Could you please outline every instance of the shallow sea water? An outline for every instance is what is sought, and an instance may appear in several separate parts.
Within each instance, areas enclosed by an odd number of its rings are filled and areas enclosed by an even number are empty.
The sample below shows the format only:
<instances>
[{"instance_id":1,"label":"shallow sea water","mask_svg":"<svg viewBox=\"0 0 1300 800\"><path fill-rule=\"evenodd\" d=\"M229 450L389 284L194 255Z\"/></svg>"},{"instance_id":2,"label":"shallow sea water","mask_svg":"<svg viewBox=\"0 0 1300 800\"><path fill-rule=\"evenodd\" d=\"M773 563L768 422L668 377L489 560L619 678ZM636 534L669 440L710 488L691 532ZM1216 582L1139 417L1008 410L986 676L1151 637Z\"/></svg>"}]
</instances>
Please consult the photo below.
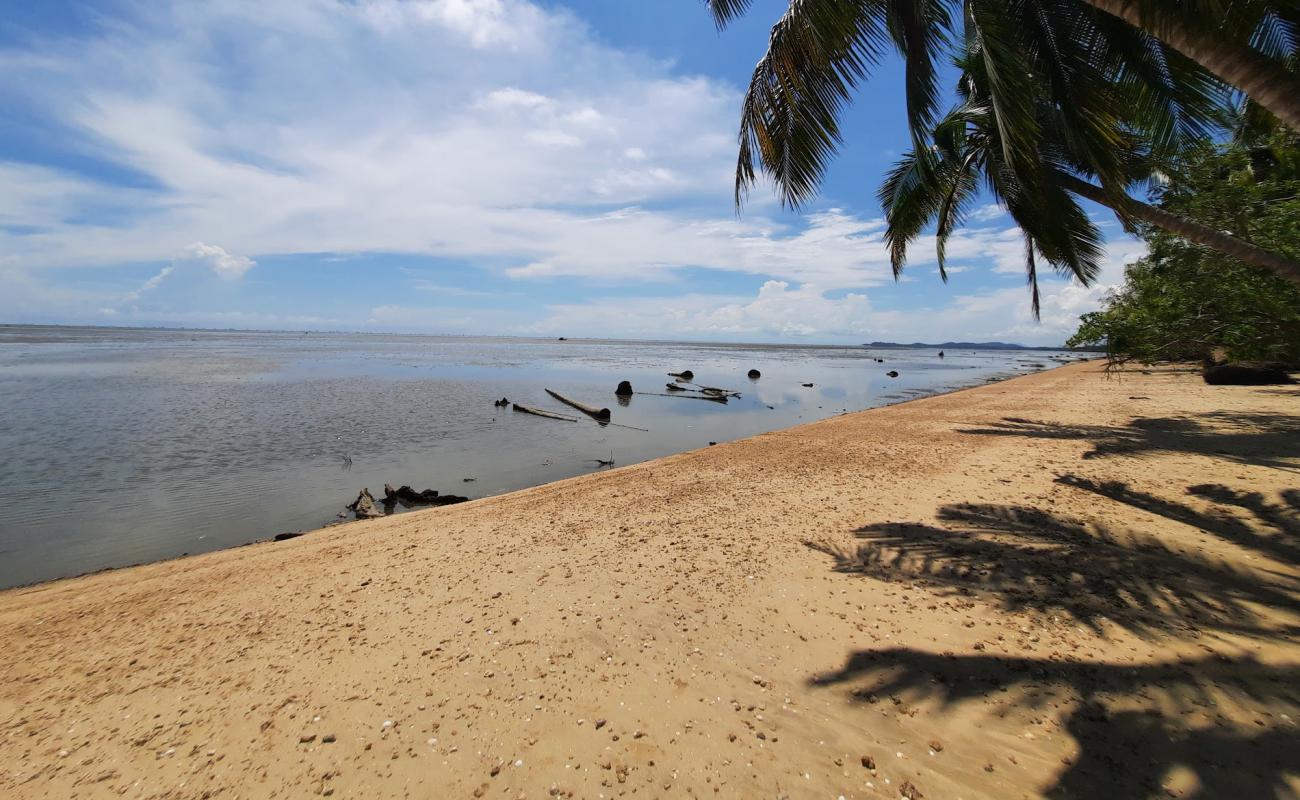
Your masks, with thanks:
<instances>
[{"instance_id":1,"label":"shallow sea water","mask_svg":"<svg viewBox=\"0 0 1300 800\"><path fill-rule=\"evenodd\" d=\"M833 416L1053 366L1067 354L1041 351L950 351L940 360L936 350L342 334L188 331L0 326L0 485L7 501L0 506L0 588L221 548L330 524L363 486L379 495L385 482L479 498L599 470L594 459L612 459L620 466ZM737 390L743 395L725 404L639 394L621 406L613 394L619 380L630 380L638 391L663 392L670 372L691 369L700 383ZM498 397L581 417L545 394L545 387L613 411L613 421L649 432L583 421L572 423L539 418L492 406ZM756 382L745 377L750 368L763 372Z\"/></svg>"}]
</instances>

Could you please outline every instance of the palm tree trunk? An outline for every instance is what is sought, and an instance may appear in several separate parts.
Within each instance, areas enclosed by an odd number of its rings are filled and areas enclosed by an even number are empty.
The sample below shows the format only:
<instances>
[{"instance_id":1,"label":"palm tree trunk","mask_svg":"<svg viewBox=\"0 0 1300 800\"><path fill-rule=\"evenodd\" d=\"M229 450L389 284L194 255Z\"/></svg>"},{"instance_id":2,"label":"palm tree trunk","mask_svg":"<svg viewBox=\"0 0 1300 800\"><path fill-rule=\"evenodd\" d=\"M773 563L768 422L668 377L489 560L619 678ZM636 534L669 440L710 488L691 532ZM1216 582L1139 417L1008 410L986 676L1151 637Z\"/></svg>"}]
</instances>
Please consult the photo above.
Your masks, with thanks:
<instances>
[{"instance_id":1,"label":"palm tree trunk","mask_svg":"<svg viewBox=\"0 0 1300 800\"><path fill-rule=\"evenodd\" d=\"M1059 173L1059 181L1068 190L1122 214L1126 214L1172 233L1194 243L1210 248L1248 264L1269 270L1281 277L1300 286L1300 263L1281 254L1264 249L1238 238L1132 198L1117 199L1099 187L1071 175Z\"/></svg>"},{"instance_id":2,"label":"palm tree trunk","mask_svg":"<svg viewBox=\"0 0 1300 800\"><path fill-rule=\"evenodd\" d=\"M1082 0L1088 5L1121 19L1155 37L1199 64L1226 83L1242 91L1252 100L1275 115L1282 123L1294 131L1300 132L1300 84L1282 67L1252 48L1190 28L1171 15L1156 16L1142 13L1142 0Z\"/></svg>"}]
</instances>

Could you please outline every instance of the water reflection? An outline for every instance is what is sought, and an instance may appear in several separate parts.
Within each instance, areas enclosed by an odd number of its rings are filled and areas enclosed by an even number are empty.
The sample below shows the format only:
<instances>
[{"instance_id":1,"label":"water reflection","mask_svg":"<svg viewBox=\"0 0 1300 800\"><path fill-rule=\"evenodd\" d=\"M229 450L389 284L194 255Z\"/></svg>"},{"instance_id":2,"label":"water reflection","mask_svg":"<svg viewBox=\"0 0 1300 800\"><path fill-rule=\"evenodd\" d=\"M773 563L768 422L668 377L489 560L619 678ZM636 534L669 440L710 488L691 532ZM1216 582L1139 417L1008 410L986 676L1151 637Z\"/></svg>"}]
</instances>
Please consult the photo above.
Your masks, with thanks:
<instances>
[{"instance_id":1,"label":"water reflection","mask_svg":"<svg viewBox=\"0 0 1300 800\"><path fill-rule=\"evenodd\" d=\"M756 346L403 336L150 331L0 326L0 449L0 481L11 493L0 514L0 587L224 547L329 523L363 486L379 492L385 483L480 497L592 471L644 460L1031 369L1049 362L1050 353L990 352L873 352L861 348ZM546 387L613 411L613 426L582 418L572 422L527 416L493 404L502 398L582 417L546 395ZM668 374L690 367L696 384L739 390L726 404L667 395ZM623 379L647 394L617 398L614 390Z\"/></svg>"}]
</instances>

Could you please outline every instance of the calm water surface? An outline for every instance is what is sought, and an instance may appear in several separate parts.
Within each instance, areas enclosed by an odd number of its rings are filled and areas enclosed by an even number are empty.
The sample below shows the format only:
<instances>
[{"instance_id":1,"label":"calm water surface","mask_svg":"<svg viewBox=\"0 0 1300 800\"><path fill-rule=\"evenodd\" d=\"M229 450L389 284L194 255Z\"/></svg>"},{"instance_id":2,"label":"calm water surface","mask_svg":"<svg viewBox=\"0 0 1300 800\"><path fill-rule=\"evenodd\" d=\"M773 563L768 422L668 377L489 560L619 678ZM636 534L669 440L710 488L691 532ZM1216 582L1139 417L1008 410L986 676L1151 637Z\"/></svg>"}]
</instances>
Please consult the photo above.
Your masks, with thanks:
<instances>
[{"instance_id":1,"label":"calm water surface","mask_svg":"<svg viewBox=\"0 0 1300 800\"><path fill-rule=\"evenodd\" d=\"M594 471L597 459L613 459L620 466L836 415L1055 365L1053 352L949 351L941 361L934 350L508 339L346 334L305 334L0 326L0 489L0 588L229 546L332 523L363 486L378 494L384 483L482 497ZM493 407L497 397L575 414L544 394L546 387L613 410L613 421L649 431L543 419ZM724 404L639 394L620 406L612 392L620 380L630 380L639 391L663 391L667 372L690 368L700 383L739 390L743 396ZM763 373L757 382L745 377L751 367Z\"/></svg>"}]
</instances>

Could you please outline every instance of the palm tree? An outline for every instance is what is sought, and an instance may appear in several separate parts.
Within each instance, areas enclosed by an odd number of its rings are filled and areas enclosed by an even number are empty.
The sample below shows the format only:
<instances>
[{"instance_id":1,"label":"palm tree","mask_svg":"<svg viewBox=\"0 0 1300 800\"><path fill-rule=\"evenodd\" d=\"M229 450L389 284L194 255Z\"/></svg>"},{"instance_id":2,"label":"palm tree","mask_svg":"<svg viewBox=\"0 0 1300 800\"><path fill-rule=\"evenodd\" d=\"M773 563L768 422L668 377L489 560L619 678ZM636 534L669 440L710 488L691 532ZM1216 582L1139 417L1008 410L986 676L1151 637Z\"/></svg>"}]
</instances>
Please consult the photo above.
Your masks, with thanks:
<instances>
[{"instance_id":1,"label":"palm tree","mask_svg":"<svg viewBox=\"0 0 1300 800\"><path fill-rule=\"evenodd\" d=\"M1032 163L1015 165L1008 163L997 107L989 99L984 62L976 52L958 62L964 73L957 89L962 102L935 125L931 139L906 153L883 182L878 194L889 223L885 235L896 277L905 265L908 246L931 224L935 224L939 272L946 282L945 246L953 231L960 227L965 208L976 199L981 181L1006 208L1025 236L1028 276L1035 315L1038 311L1036 253L1058 270L1088 285L1099 269L1101 234L1075 198L1083 197L1112 209L1128 227L1141 221L1280 275L1300 285L1300 262L1135 199L1108 191L1078 176L1089 171L1047 103L1037 102L1040 149ZM1141 138L1121 133L1117 155L1132 182L1152 175L1153 154Z\"/></svg>"},{"instance_id":2,"label":"palm tree","mask_svg":"<svg viewBox=\"0 0 1300 800\"><path fill-rule=\"evenodd\" d=\"M829 161L841 142L838 115L870 68L893 46L905 58L907 113L915 142L930 141L938 98L935 61L946 48L955 48L977 68L980 100L962 113L981 113L967 122L985 125L982 145L959 151L963 174L981 175L1026 230L1030 282L1036 284L1035 251L1053 265L1087 282L1095 272L1100 252L1099 236L1073 198L1081 194L1113 208L1128 225L1140 217L1287 274L1295 264L1212 230L1174 219L1127 196L1133 180L1135 140L1145 143L1148 158L1170 153L1212 132L1228 100L1219 82L1198 64L1164 42L1114 16L1095 13L1076 0L964 0L959 32L952 18L954 0L794 0L772 29L767 52L757 65L742 107L735 199L739 208L761 164L786 205L795 208L814 197ZM1296 44L1285 21L1258 0L1247 0L1232 24L1223 26L1225 41L1263 30L1260 52L1295 54ZM708 0L720 25L746 9L751 0ZM938 168L917 144L918 169ZM1095 178L1100 186L1075 178L1076 173Z\"/></svg>"},{"instance_id":3,"label":"palm tree","mask_svg":"<svg viewBox=\"0 0 1300 800\"><path fill-rule=\"evenodd\" d=\"M1039 120L1028 98L1046 95L1104 187L1117 193L1124 182L1123 167L1114 157L1120 114L1143 127L1160 147L1207 135L1226 99L1218 82L1184 56L1132 26L1087 10L1075 0L968 0L962 7L960 51L981 53L1009 164L1026 166L1038 150ZM759 163L770 174L784 203L794 208L814 197L829 160L840 144L839 114L871 67L893 47L905 57L908 122L918 140L928 134L939 104L935 61L956 43L951 0L794 0L772 30L767 51L756 67L742 109L735 194L738 206L755 179ZM1075 13L1005 13L1012 4L1068 5ZM711 0L721 20L749 4L747 0ZM1130 105L1118 106L1116 87L1123 87Z\"/></svg>"},{"instance_id":4,"label":"palm tree","mask_svg":"<svg viewBox=\"0 0 1300 800\"><path fill-rule=\"evenodd\" d=\"M1049 69L1021 76L1008 71L997 80L1044 79L1056 82L1069 77L1068 63L1057 58L1074 43L1099 44L1094 39L1118 37L1113 43L1130 57L1140 55L1130 47L1145 38L1157 62L1187 58L1268 110L1294 130L1300 131L1300 81L1291 68L1300 53L1300 6L1290 0L996 0L811 0L790 0L789 8L773 28L769 49L754 74L779 70L797 82L806 68L840 73L842 87L865 77L866 68L878 60L892 43L907 61L909 114L933 112L934 86L934 59L959 13L968 34L987 38L992 53L1004 48L1018 49ZM750 7L753 0L706 0L720 28ZM1090 99L1066 94L1056 98L1067 103Z\"/></svg>"},{"instance_id":5,"label":"palm tree","mask_svg":"<svg viewBox=\"0 0 1300 800\"><path fill-rule=\"evenodd\" d=\"M1193 60L1270 112L1294 131L1300 131L1300 84L1286 67L1285 61L1294 58L1300 43L1300 8L1294 4L1195 2L1160 2L1156 0L1081 0L1089 5L1151 34ZM1240 25L1247 21L1255 23L1249 40L1261 47L1242 46ZM1224 26L1234 22L1236 36L1225 36Z\"/></svg>"}]
</instances>

